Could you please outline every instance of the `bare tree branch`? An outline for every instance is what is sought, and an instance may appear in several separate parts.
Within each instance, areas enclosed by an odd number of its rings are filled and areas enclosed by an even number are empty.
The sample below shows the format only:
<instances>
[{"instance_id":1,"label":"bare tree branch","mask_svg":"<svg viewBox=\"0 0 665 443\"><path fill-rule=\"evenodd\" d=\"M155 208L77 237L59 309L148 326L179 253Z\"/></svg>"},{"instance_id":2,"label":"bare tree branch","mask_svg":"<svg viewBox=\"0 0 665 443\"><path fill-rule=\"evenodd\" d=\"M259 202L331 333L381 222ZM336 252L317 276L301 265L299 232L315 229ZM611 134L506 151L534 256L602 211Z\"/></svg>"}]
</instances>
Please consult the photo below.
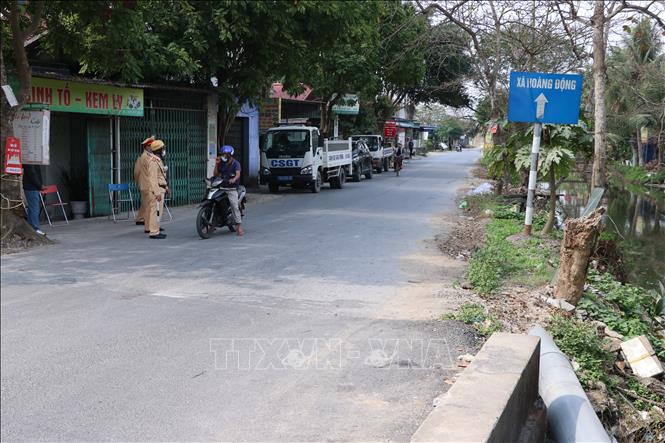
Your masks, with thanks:
<instances>
[{"instance_id":1,"label":"bare tree branch","mask_svg":"<svg viewBox=\"0 0 665 443\"><path fill-rule=\"evenodd\" d=\"M641 6L633 3L629 3L625 0L622 0L622 5L625 10L630 10L642 13L654 19L658 24L661 28L665 30L665 21L657 14L650 10L650 7L656 2L652 1L648 6Z\"/></svg>"}]
</instances>

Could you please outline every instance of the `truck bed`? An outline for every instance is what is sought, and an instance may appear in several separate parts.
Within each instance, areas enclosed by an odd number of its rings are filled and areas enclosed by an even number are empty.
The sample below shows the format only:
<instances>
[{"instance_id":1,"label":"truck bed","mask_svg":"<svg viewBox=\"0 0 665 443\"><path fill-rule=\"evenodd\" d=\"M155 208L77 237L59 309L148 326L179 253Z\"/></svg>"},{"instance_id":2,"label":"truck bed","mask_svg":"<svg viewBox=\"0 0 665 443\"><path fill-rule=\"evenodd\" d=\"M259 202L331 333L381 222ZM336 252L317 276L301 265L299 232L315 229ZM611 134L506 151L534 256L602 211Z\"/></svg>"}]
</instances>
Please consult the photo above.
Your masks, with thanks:
<instances>
[{"instance_id":1,"label":"truck bed","mask_svg":"<svg viewBox=\"0 0 665 443\"><path fill-rule=\"evenodd\" d=\"M323 153L323 167L330 168L348 165L352 164L352 144L350 139L348 140L327 140L324 142Z\"/></svg>"}]
</instances>

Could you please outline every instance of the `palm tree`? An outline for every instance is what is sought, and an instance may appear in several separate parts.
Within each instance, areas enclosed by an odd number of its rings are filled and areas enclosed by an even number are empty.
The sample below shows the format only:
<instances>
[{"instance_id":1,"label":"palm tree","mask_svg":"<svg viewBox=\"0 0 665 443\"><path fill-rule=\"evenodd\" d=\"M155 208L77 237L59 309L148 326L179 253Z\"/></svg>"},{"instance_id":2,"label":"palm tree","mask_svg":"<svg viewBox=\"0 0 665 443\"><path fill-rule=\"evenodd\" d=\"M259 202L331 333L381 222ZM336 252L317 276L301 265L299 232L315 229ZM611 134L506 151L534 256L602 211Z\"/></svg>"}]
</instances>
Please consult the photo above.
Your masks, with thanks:
<instances>
[{"instance_id":1,"label":"palm tree","mask_svg":"<svg viewBox=\"0 0 665 443\"><path fill-rule=\"evenodd\" d=\"M662 133L665 122L665 87L665 54L662 53L663 43L658 32L649 19L643 19L633 28L624 27L627 33L620 47L614 49L608 59L608 88L607 93L609 109L614 115L612 121L612 132L632 141L633 164L644 166L644 153L641 141L641 127L657 128L659 135L659 149L662 149L660 140L665 137ZM662 162L662 151L658 154Z\"/></svg>"}]
</instances>

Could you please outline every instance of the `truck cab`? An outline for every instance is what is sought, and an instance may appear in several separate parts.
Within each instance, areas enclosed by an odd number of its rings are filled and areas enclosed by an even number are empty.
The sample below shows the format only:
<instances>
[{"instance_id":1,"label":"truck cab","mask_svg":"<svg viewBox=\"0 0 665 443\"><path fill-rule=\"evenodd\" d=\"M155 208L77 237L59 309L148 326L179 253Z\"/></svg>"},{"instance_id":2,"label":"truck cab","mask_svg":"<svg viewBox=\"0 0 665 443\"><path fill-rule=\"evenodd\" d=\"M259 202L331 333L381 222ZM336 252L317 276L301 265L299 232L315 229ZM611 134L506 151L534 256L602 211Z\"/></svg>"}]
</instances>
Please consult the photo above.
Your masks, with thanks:
<instances>
[{"instance_id":1,"label":"truck cab","mask_svg":"<svg viewBox=\"0 0 665 443\"><path fill-rule=\"evenodd\" d=\"M372 155L372 161L375 172L380 173L384 171L388 171L395 155L392 146L385 146L383 136L367 134L368 135L354 135L351 137L353 141L359 140L363 140L368 147Z\"/></svg>"}]
</instances>

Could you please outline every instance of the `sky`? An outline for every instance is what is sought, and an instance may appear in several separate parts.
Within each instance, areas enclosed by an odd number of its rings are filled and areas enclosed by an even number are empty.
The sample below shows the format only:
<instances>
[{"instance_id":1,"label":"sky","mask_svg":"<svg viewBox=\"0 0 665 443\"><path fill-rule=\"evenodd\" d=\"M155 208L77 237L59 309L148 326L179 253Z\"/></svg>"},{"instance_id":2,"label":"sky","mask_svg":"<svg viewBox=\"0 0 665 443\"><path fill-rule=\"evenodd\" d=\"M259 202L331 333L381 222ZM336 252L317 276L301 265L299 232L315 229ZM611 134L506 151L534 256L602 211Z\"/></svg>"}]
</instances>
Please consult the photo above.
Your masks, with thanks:
<instances>
[{"instance_id":1,"label":"sky","mask_svg":"<svg viewBox=\"0 0 665 443\"><path fill-rule=\"evenodd\" d=\"M625 25L632 25L631 19L639 19L641 14L633 12L622 12L613 20L608 39L608 46L615 46L620 44L625 34L623 27ZM638 5L643 7L647 7L665 21L665 1L637 0L631 0L630 4ZM594 2L589 0L583 1L578 1L575 2L579 16L588 18L593 14ZM446 114L461 118L467 118L473 116L474 112L470 108L456 109L448 107L443 107ZM472 106L475 107L477 100L483 96L482 91L474 83L469 81L465 85L466 90L473 101ZM455 4L455 1L440 1L436 3L442 6L450 6ZM433 18L433 23L437 23L442 21L442 14L438 13ZM592 52L590 40L587 45L587 51ZM552 19L556 22L561 22L557 14ZM426 5L433 2L425 1L421 4ZM607 0L605 4L609 5L611 0ZM588 63L592 62L589 58Z\"/></svg>"}]
</instances>

